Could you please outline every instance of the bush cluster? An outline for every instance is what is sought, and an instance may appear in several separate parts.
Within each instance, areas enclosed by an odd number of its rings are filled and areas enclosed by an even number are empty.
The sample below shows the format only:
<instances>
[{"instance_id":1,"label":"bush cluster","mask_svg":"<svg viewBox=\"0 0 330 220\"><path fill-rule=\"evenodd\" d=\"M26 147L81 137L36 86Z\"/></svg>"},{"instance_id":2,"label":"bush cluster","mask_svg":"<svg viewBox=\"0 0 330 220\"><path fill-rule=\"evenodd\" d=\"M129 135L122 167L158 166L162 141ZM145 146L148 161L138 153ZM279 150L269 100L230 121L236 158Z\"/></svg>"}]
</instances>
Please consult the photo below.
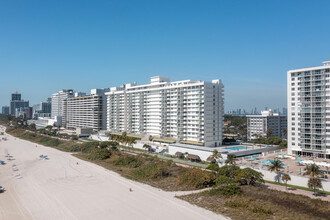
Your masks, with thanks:
<instances>
[{"instance_id":1,"label":"bush cluster","mask_svg":"<svg viewBox=\"0 0 330 220\"><path fill-rule=\"evenodd\" d=\"M114 165L119 166L126 166L131 168L135 168L140 167L143 163L143 161L137 157L131 156L123 156L125 157L120 157L116 160L114 161Z\"/></svg>"},{"instance_id":2,"label":"bush cluster","mask_svg":"<svg viewBox=\"0 0 330 220\"><path fill-rule=\"evenodd\" d=\"M192 187L198 189L205 188L205 187L214 185L215 178L215 174L210 172L203 171L200 169L190 169L192 170L188 170L180 176L179 177L177 181L178 184L183 185L188 187Z\"/></svg>"},{"instance_id":3,"label":"bush cluster","mask_svg":"<svg viewBox=\"0 0 330 220\"><path fill-rule=\"evenodd\" d=\"M147 164L136 169L132 170L132 176L134 179L145 180L150 180L161 179L161 178L169 176L169 170L162 161L159 163L153 163Z\"/></svg>"},{"instance_id":4,"label":"bush cluster","mask_svg":"<svg viewBox=\"0 0 330 220\"><path fill-rule=\"evenodd\" d=\"M110 158L111 154L111 152L109 150L100 148L92 148L89 152L88 156L87 154L87 159L94 160L104 160L108 158Z\"/></svg>"}]
</instances>

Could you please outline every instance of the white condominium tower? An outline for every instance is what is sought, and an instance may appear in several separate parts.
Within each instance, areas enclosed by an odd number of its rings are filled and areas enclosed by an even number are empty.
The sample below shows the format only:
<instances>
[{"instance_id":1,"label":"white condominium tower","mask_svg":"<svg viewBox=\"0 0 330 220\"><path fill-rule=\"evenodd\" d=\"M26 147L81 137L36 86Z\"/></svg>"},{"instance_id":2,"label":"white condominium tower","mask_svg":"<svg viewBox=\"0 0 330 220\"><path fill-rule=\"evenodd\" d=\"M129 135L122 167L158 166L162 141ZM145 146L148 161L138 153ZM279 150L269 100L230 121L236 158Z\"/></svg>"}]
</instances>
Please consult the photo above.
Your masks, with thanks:
<instances>
[{"instance_id":1,"label":"white condominium tower","mask_svg":"<svg viewBox=\"0 0 330 220\"><path fill-rule=\"evenodd\" d=\"M293 70L288 71L287 75L288 89L288 153L298 155L304 155L330 159L330 61L323 63L323 66Z\"/></svg>"},{"instance_id":2,"label":"white condominium tower","mask_svg":"<svg viewBox=\"0 0 330 220\"><path fill-rule=\"evenodd\" d=\"M66 121L66 126L68 129L85 128L91 128L95 131L102 130L106 129L106 103L105 92L109 92L109 89L91 89L91 95L87 95L80 93L76 93L74 97L66 99L66 104L65 102L66 110L66 114L63 120Z\"/></svg>"},{"instance_id":3,"label":"white condominium tower","mask_svg":"<svg viewBox=\"0 0 330 220\"><path fill-rule=\"evenodd\" d=\"M194 144L209 147L219 146L222 144L223 130L223 117L224 111L223 104L223 85L221 80L213 80L211 83L197 80L189 80L170 82L169 78L157 76L151 78L151 83L146 85L127 84L120 87L111 88L110 92L106 93L107 97L107 129L112 132L125 132L133 134L146 135L151 135L157 137L168 137L184 143Z\"/></svg>"},{"instance_id":4,"label":"white condominium tower","mask_svg":"<svg viewBox=\"0 0 330 220\"><path fill-rule=\"evenodd\" d=\"M65 89L61 90L57 93L53 94L51 98L52 102L51 103L51 115L52 117L59 116L63 116L65 113L64 103L67 98L74 97L74 93L73 90L69 89L70 90L63 90Z\"/></svg>"}]
</instances>

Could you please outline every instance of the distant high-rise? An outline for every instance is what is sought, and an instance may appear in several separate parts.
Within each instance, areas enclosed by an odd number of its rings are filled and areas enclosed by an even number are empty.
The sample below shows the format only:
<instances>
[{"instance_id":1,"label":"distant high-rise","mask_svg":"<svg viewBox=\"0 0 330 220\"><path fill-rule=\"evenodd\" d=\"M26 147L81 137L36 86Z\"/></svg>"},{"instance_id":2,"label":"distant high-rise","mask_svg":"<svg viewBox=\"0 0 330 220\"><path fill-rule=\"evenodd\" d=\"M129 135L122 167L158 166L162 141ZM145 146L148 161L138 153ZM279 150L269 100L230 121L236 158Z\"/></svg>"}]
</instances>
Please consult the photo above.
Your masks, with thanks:
<instances>
[{"instance_id":1,"label":"distant high-rise","mask_svg":"<svg viewBox=\"0 0 330 220\"><path fill-rule=\"evenodd\" d=\"M11 100L13 101L17 101L21 100L21 94L16 91L15 92L11 94L11 98L12 96Z\"/></svg>"},{"instance_id":2,"label":"distant high-rise","mask_svg":"<svg viewBox=\"0 0 330 220\"><path fill-rule=\"evenodd\" d=\"M2 109L2 114L7 115L9 115L9 106L3 106Z\"/></svg>"},{"instance_id":3,"label":"distant high-rise","mask_svg":"<svg viewBox=\"0 0 330 220\"><path fill-rule=\"evenodd\" d=\"M266 137L268 132L271 131L272 133L267 135L273 136L277 136L282 138L286 138L287 118L287 116L282 116L278 114L280 113L273 113L271 109L266 111L261 111L261 115L248 115L247 118L247 134L248 140L255 139L259 137Z\"/></svg>"},{"instance_id":4,"label":"distant high-rise","mask_svg":"<svg viewBox=\"0 0 330 220\"><path fill-rule=\"evenodd\" d=\"M16 91L16 92L11 94L11 98L12 98L10 102L10 110L9 110L11 115L16 115L16 109L25 108L29 106L29 101L27 101L21 100L21 94Z\"/></svg>"}]
</instances>

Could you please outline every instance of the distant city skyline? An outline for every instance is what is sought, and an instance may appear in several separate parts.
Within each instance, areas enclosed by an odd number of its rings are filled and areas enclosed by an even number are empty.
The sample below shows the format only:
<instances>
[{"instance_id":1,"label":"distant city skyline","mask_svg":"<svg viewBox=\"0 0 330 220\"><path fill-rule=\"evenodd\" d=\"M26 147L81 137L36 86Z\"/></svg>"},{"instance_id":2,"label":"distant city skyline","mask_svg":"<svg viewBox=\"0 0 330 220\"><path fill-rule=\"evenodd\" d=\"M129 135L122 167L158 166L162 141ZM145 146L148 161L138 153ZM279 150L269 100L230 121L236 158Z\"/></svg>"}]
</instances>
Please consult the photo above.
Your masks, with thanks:
<instances>
[{"instance_id":1,"label":"distant city skyline","mask_svg":"<svg viewBox=\"0 0 330 220\"><path fill-rule=\"evenodd\" d=\"M72 89L86 93L92 88L106 88L135 81L139 84L146 84L151 76L168 76L174 81L187 79L209 81L220 78L224 85L225 111L241 108L249 110L255 107L261 109L265 106L286 107L286 74L287 70L310 66L317 66L323 61L330 60L328 39L330 38L329 15L330 1L216 1L212 2L192 1L96 1L86 1L77 3L73 1L23 1L18 4L12 1L1 1L0 6L0 27L2 31L0 38L0 74L1 78L0 95L0 106L9 105L10 94L17 90L33 105L45 100L60 89Z\"/></svg>"}]
</instances>

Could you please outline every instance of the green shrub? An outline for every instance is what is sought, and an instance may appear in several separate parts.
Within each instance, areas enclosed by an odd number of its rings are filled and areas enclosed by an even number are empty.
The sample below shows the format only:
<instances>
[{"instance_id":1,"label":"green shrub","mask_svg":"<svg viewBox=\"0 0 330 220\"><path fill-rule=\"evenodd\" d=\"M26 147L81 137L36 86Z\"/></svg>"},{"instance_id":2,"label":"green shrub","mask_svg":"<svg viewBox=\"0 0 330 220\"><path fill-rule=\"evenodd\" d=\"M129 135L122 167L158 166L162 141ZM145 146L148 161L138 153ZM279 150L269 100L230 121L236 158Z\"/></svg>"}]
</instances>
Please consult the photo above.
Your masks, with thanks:
<instances>
[{"instance_id":1,"label":"green shrub","mask_svg":"<svg viewBox=\"0 0 330 220\"><path fill-rule=\"evenodd\" d=\"M226 186L236 184L236 181L235 180L225 176L221 176L221 175L217 177L215 181L216 185L219 186Z\"/></svg>"},{"instance_id":2,"label":"green shrub","mask_svg":"<svg viewBox=\"0 0 330 220\"><path fill-rule=\"evenodd\" d=\"M219 167L219 165L215 163L213 163L209 165L206 169L213 170L214 171L218 171Z\"/></svg>"},{"instance_id":3,"label":"green shrub","mask_svg":"<svg viewBox=\"0 0 330 220\"><path fill-rule=\"evenodd\" d=\"M111 152L106 149L98 148L92 148L89 152L87 156L87 159L94 160L104 160L110 157L111 156Z\"/></svg>"},{"instance_id":4,"label":"green shrub","mask_svg":"<svg viewBox=\"0 0 330 220\"><path fill-rule=\"evenodd\" d=\"M98 146L99 144L99 142L87 142L89 143L85 143L81 144L81 152L86 153L87 153L92 149Z\"/></svg>"},{"instance_id":5,"label":"green shrub","mask_svg":"<svg viewBox=\"0 0 330 220\"><path fill-rule=\"evenodd\" d=\"M215 175L214 173L207 172L200 169L190 169L192 170L187 170L186 172L179 176L178 180L177 181L179 185L183 185L188 187L192 187L196 189L200 189L205 187L214 185Z\"/></svg>"},{"instance_id":6,"label":"green shrub","mask_svg":"<svg viewBox=\"0 0 330 220\"><path fill-rule=\"evenodd\" d=\"M69 149L70 152L77 152L81 151L81 146L76 144L74 145L72 145Z\"/></svg>"},{"instance_id":7,"label":"green shrub","mask_svg":"<svg viewBox=\"0 0 330 220\"><path fill-rule=\"evenodd\" d=\"M208 191L206 193L211 196L219 196L217 195L228 197L235 195L241 194L240 188L235 184L231 184L226 186L220 187L215 188Z\"/></svg>"},{"instance_id":8,"label":"green shrub","mask_svg":"<svg viewBox=\"0 0 330 220\"><path fill-rule=\"evenodd\" d=\"M117 159L114 163L114 165L119 166L127 166L131 168L136 168L141 166L143 162L142 160L137 157L131 156L123 156L125 157L121 157Z\"/></svg>"},{"instance_id":9,"label":"green shrub","mask_svg":"<svg viewBox=\"0 0 330 220\"><path fill-rule=\"evenodd\" d=\"M227 165L220 167L218 170L218 175L225 176L231 178L235 178L238 173L240 169L238 166L232 165Z\"/></svg>"},{"instance_id":10,"label":"green shrub","mask_svg":"<svg viewBox=\"0 0 330 220\"><path fill-rule=\"evenodd\" d=\"M250 210L254 213L258 213L270 215L273 214L272 210L263 208L264 207L256 206L254 207Z\"/></svg>"},{"instance_id":11,"label":"green shrub","mask_svg":"<svg viewBox=\"0 0 330 220\"><path fill-rule=\"evenodd\" d=\"M132 172L132 176L134 179L145 180L150 180L161 179L161 178L169 176L170 173L169 172L168 168L162 163L151 163L146 165L145 165L133 170Z\"/></svg>"},{"instance_id":12,"label":"green shrub","mask_svg":"<svg viewBox=\"0 0 330 220\"><path fill-rule=\"evenodd\" d=\"M254 170L250 168L247 168L239 170L238 175L237 173L236 180L242 185L253 185L260 184L264 182L263 178L263 174Z\"/></svg>"},{"instance_id":13,"label":"green shrub","mask_svg":"<svg viewBox=\"0 0 330 220\"><path fill-rule=\"evenodd\" d=\"M231 208L247 208L248 206L249 205L245 202L243 202L232 200L228 200L230 201L226 201L224 205Z\"/></svg>"},{"instance_id":14,"label":"green shrub","mask_svg":"<svg viewBox=\"0 0 330 220\"><path fill-rule=\"evenodd\" d=\"M100 142L99 145L101 148L104 148L112 146L117 146L112 144L114 143L109 141L103 141L105 142Z\"/></svg>"}]
</instances>

